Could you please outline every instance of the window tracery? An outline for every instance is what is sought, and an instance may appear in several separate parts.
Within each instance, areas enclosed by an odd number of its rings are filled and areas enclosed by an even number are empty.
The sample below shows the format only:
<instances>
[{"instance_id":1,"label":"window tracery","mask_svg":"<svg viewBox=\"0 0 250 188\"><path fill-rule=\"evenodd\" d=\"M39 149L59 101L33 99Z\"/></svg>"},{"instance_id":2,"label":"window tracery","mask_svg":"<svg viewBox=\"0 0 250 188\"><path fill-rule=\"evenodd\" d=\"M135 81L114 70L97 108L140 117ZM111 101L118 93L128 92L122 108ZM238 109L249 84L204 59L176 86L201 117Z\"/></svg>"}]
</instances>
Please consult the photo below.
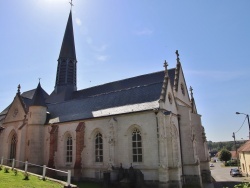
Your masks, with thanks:
<instances>
[{"instance_id":1,"label":"window tracery","mask_svg":"<svg viewBox=\"0 0 250 188\"><path fill-rule=\"evenodd\" d=\"M103 140L102 135L101 133L97 133L95 139L95 161L98 162L103 162Z\"/></svg>"},{"instance_id":2,"label":"window tracery","mask_svg":"<svg viewBox=\"0 0 250 188\"><path fill-rule=\"evenodd\" d=\"M141 133L138 129L134 129L132 133L132 154L133 162L142 162L142 140Z\"/></svg>"},{"instance_id":3,"label":"window tracery","mask_svg":"<svg viewBox=\"0 0 250 188\"><path fill-rule=\"evenodd\" d=\"M66 144L66 163L72 163L73 158L73 154L72 156L73 152L73 145L72 138L69 134L67 137Z\"/></svg>"}]
</instances>

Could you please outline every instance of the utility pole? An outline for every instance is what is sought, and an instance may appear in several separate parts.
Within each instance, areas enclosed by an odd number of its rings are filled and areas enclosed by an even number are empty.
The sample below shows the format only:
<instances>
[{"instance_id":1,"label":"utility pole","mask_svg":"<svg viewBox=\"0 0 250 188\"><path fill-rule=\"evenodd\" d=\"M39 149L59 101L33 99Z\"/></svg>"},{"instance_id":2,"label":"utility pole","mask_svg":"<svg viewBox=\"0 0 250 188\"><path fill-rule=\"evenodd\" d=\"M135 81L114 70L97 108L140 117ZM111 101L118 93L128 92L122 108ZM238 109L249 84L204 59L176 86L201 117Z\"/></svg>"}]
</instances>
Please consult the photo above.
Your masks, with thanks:
<instances>
[{"instance_id":1,"label":"utility pole","mask_svg":"<svg viewBox=\"0 0 250 188\"><path fill-rule=\"evenodd\" d=\"M244 113L236 112L237 116L238 114L242 114L245 115L248 121L249 133L249 141L250 139L250 128L249 115Z\"/></svg>"},{"instance_id":2,"label":"utility pole","mask_svg":"<svg viewBox=\"0 0 250 188\"><path fill-rule=\"evenodd\" d=\"M239 170L239 168L238 156L236 143L235 137L235 134L234 131L232 137L234 138L234 142L236 154L237 160L237 166Z\"/></svg>"},{"instance_id":3,"label":"utility pole","mask_svg":"<svg viewBox=\"0 0 250 188\"><path fill-rule=\"evenodd\" d=\"M250 139L250 128L249 115L247 113L246 116L248 120L249 132L249 141Z\"/></svg>"}]
</instances>

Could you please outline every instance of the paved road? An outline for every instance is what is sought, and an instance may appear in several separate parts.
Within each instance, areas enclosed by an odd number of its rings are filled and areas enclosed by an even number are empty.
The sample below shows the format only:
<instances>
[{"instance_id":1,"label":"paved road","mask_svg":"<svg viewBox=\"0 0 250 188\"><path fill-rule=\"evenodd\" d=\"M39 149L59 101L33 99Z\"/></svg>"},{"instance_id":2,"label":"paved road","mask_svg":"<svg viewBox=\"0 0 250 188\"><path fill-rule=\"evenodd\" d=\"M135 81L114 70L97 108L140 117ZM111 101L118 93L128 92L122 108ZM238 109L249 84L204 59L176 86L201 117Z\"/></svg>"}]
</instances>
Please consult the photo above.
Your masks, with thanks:
<instances>
[{"instance_id":1,"label":"paved road","mask_svg":"<svg viewBox=\"0 0 250 188\"><path fill-rule=\"evenodd\" d=\"M216 162L218 163L214 163L214 167L210 167L212 176L214 178L216 182L214 183L214 187L217 188L222 188L224 187L233 188L235 184L236 185L242 182L249 182L250 180L250 178L248 177L231 177L230 174L230 169L236 167L224 167L221 162Z\"/></svg>"}]
</instances>

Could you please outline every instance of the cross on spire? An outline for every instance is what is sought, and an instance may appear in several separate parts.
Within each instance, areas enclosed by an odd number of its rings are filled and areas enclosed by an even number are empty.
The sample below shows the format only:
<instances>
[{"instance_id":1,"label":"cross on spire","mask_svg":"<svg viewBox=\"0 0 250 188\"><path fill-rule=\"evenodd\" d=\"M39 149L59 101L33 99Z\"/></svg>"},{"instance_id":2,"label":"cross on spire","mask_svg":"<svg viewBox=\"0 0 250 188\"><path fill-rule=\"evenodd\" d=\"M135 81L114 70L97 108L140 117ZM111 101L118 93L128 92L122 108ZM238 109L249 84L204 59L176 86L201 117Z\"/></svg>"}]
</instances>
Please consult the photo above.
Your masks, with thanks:
<instances>
[{"instance_id":1,"label":"cross on spire","mask_svg":"<svg viewBox=\"0 0 250 188\"><path fill-rule=\"evenodd\" d=\"M17 93L18 94L20 94L20 90L21 88L20 83L17 88L18 88Z\"/></svg>"},{"instance_id":2,"label":"cross on spire","mask_svg":"<svg viewBox=\"0 0 250 188\"><path fill-rule=\"evenodd\" d=\"M164 65L166 71L167 69L168 64L166 60L165 59Z\"/></svg>"},{"instance_id":3,"label":"cross on spire","mask_svg":"<svg viewBox=\"0 0 250 188\"><path fill-rule=\"evenodd\" d=\"M177 56L177 58L179 58L179 54L177 49L176 52L175 52Z\"/></svg>"},{"instance_id":4,"label":"cross on spire","mask_svg":"<svg viewBox=\"0 0 250 188\"><path fill-rule=\"evenodd\" d=\"M72 2L73 1L71 0L71 2L69 2L71 6L71 10L73 5L74 6Z\"/></svg>"},{"instance_id":5,"label":"cross on spire","mask_svg":"<svg viewBox=\"0 0 250 188\"><path fill-rule=\"evenodd\" d=\"M177 63L181 62L179 61L180 59L179 58L179 54L177 49L176 52L175 52L177 56Z\"/></svg>"}]
</instances>

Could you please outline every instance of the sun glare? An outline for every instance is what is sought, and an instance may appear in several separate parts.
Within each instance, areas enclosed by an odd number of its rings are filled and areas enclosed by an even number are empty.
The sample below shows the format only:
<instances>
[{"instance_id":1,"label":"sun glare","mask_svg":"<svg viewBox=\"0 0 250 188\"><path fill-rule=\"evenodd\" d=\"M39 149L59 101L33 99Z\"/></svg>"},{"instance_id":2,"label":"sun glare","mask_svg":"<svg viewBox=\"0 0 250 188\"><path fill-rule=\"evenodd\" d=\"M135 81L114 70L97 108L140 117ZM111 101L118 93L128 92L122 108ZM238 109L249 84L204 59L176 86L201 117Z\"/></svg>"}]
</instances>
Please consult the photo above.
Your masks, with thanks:
<instances>
[{"instance_id":1,"label":"sun glare","mask_svg":"<svg viewBox=\"0 0 250 188\"><path fill-rule=\"evenodd\" d=\"M68 5L69 8L70 6L70 4L71 0L37 0L38 3L41 8L53 8L53 9L57 8L61 8Z\"/></svg>"}]
</instances>

